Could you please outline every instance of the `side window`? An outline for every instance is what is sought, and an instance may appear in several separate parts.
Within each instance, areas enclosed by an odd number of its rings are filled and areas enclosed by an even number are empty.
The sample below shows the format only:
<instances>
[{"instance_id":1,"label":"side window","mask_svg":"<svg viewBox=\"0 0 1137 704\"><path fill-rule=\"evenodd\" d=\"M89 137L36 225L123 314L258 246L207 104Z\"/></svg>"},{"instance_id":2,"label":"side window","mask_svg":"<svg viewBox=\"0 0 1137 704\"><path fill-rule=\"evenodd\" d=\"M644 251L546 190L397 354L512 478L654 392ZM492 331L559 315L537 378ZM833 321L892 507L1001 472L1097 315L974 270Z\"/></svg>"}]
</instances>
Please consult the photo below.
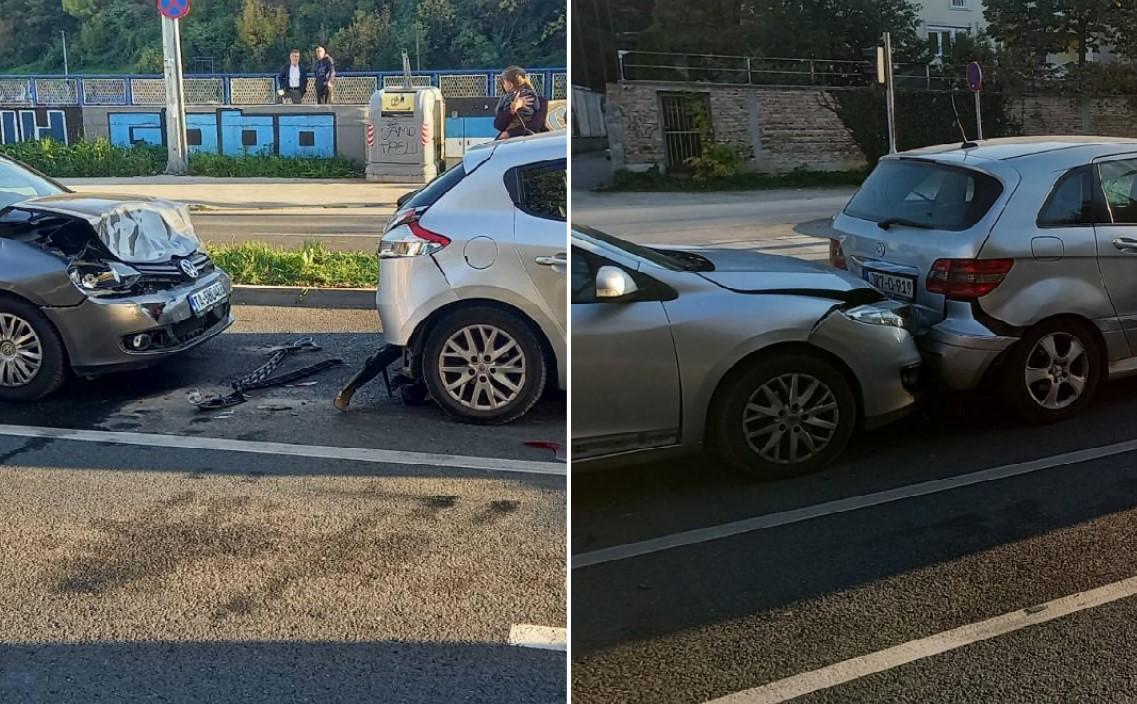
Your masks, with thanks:
<instances>
[{"instance_id":1,"label":"side window","mask_svg":"<svg viewBox=\"0 0 1137 704\"><path fill-rule=\"evenodd\" d=\"M574 246L571 251L571 303L590 303L595 301L595 278L598 267L594 258Z\"/></svg>"},{"instance_id":2,"label":"side window","mask_svg":"<svg viewBox=\"0 0 1137 704\"><path fill-rule=\"evenodd\" d=\"M567 185L566 170L564 162L537 164L521 168L517 172L515 188L509 190L516 206L523 211L536 217L563 222L567 220Z\"/></svg>"},{"instance_id":3,"label":"side window","mask_svg":"<svg viewBox=\"0 0 1137 704\"><path fill-rule=\"evenodd\" d=\"M1099 167L1102 186L1113 224L1137 224L1137 160L1104 161Z\"/></svg>"},{"instance_id":4,"label":"side window","mask_svg":"<svg viewBox=\"0 0 1137 704\"><path fill-rule=\"evenodd\" d=\"M1060 177L1038 216L1037 224L1042 227L1061 227L1091 225L1104 219L1099 213L1099 199L1095 197L1095 182L1092 167L1084 166L1072 170Z\"/></svg>"}]
</instances>

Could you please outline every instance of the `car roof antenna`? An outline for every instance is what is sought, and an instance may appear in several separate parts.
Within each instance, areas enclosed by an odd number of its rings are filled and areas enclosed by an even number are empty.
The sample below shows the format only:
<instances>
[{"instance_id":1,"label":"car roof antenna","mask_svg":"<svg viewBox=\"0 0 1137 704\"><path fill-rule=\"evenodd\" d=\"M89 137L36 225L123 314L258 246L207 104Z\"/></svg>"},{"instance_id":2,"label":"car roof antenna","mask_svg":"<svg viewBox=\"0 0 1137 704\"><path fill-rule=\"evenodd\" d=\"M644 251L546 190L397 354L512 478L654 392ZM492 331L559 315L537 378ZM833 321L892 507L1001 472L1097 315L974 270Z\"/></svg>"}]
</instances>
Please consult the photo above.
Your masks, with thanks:
<instances>
[{"instance_id":1,"label":"car roof antenna","mask_svg":"<svg viewBox=\"0 0 1137 704\"><path fill-rule=\"evenodd\" d=\"M959 127L961 134L963 140L961 146L962 149L974 148L978 146L977 143L969 141L966 135L954 98L955 89L949 90L949 95L956 123Z\"/></svg>"}]
</instances>

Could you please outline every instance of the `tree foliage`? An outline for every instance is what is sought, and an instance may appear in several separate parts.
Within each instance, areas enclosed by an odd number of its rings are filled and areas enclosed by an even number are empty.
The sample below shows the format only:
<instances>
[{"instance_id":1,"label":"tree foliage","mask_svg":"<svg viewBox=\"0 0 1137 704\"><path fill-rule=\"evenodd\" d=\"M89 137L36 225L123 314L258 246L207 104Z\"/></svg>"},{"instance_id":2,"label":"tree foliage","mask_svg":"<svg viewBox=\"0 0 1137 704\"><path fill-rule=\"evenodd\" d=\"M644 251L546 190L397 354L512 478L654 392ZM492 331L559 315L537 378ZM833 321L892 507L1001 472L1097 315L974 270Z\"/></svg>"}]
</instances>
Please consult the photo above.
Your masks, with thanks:
<instances>
[{"instance_id":1,"label":"tree foliage","mask_svg":"<svg viewBox=\"0 0 1137 704\"><path fill-rule=\"evenodd\" d=\"M891 31L895 56L901 61L916 60L926 52L926 45L918 38L918 6L913 0L706 0L696 3L685 0L656 0L651 24L642 35L642 49L792 58L860 59L860 48L876 45L884 31Z\"/></svg>"},{"instance_id":2,"label":"tree foliage","mask_svg":"<svg viewBox=\"0 0 1137 704\"><path fill-rule=\"evenodd\" d=\"M191 14L181 22L183 54L188 71L206 65L217 71L245 72L274 71L287 61L288 49L300 47L304 61L312 61L315 44L324 44L342 70L396 70L401 67L401 52L406 50L424 69L503 67L512 64L527 66L560 66L566 61L566 12L564 0L193 0ZM60 30L67 31L70 65L73 71L161 71L161 25L153 0L0 0L0 72L61 72L63 66Z\"/></svg>"},{"instance_id":3,"label":"tree foliage","mask_svg":"<svg viewBox=\"0 0 1137 704\"><path fill-rule=\"evenodd\" d=\"M1116 0L986 0L986 17L992 37L1003 44L1016 63L1033 70L1037 74L1046 72L1047 55L1074 52L1078 65L1085 65L1089 51L1120 43L1127 45L1133 41L1136 29L1133 3Z\"/></svg>"}]
</instances>

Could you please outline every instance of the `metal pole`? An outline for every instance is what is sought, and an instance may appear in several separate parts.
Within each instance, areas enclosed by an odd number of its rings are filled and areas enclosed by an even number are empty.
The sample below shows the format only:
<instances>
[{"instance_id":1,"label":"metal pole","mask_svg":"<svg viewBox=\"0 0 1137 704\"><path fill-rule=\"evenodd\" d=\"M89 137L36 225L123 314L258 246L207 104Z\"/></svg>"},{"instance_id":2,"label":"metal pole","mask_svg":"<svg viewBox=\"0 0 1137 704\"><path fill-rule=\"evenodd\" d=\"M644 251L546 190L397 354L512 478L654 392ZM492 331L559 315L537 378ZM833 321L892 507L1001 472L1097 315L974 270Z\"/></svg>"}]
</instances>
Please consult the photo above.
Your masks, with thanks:
<instances>
[{"instance_id":1,"label":"metal pole","mask_svg":"<svg viewBox=\"0 0 1137 704\"><path fill-rule=\"evenodd\" d=\"M183 83L179 25L179 21L162 16L166 105L166 134L168 154L167 174L182 175L187 171L187 141L185 123L185 104Z\"/></svg>"},{"instance_id":2,"label":"metal pole","mask_svg":"<svg viewBox=\"0 0 1137 704\"><path fill-rule=\"evenodd\" d=\"M894 155L897 151L895 127L895 115L893 71L893 65L890 32L885 32L883 36L885 55L886 101L888 135L889 141L889 153Z\"/></svg>"},{"instance_id":3,"label":"metal pole","mask_svg":"<svg viewBox=\"0 0 1137 704\"><path fill-rule=\"evenodd\" d=\"M69 67L67 50L66 31L61 29L62 44L63 56L64 68L64 72L65 76L69 74Z\"/></svg>"},{"instance_id":4,"label":"metal pole","mask_svg":"<svg viewBox=\"0 0 1137 704\"><path fill-rule=\"evenodd\" d=\"M975 100L975 109L977 124L977 140L983 140L982 120L981 113L980 91L976 91L974 94Z\"/></svg>"}]
</instances>

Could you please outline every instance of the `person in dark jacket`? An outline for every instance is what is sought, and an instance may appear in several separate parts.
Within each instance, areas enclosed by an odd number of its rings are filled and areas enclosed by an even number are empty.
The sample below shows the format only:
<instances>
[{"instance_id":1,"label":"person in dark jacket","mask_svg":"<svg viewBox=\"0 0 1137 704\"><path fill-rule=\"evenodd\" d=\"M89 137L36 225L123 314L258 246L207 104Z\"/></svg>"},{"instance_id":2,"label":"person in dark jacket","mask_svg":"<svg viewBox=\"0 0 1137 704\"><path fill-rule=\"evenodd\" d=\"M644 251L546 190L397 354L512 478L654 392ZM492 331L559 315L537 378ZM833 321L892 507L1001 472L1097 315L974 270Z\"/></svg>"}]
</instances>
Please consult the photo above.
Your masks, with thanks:
<instances>
[{"instance_id":1,"label":"person in dark jacket","mask_svg":"<svg viewBox=\"0 0 1137 704\"><path fill-rule=\"evenodd\" d=\"M498 103L495 111L494 126L499 133L496 139L503 139L546 131L545 118L547 111L547 103L537 93L525 70L515 65L504 70L500 78L503 94Z\"/></svg>"},{"instance_id":2,"label":"person in dark jacket","mask_svg":"<svg viewBox=\"0 0 1137 704\"><path fill-rule=\"evenodd\" d=\"M314 67L315 87L318 104L327 104L331 102L336 75L334 61L322 46L317 46L315 50L316 60Z\"/></svg>"},{"instance_id":3,"label":"person in dark jacket","mask_svg":"<svg viewBox=\"0 0 1137 704\"><path fill-rule=\"evenodd\" d=\"M307 85L308 73L305 67L300 64L300 53L298 49L292 49L289 56L289 63L284 65L278 75L278 94L282 99L287 98L293 104L301 104Z\"/></svg>"}]
</instances>

